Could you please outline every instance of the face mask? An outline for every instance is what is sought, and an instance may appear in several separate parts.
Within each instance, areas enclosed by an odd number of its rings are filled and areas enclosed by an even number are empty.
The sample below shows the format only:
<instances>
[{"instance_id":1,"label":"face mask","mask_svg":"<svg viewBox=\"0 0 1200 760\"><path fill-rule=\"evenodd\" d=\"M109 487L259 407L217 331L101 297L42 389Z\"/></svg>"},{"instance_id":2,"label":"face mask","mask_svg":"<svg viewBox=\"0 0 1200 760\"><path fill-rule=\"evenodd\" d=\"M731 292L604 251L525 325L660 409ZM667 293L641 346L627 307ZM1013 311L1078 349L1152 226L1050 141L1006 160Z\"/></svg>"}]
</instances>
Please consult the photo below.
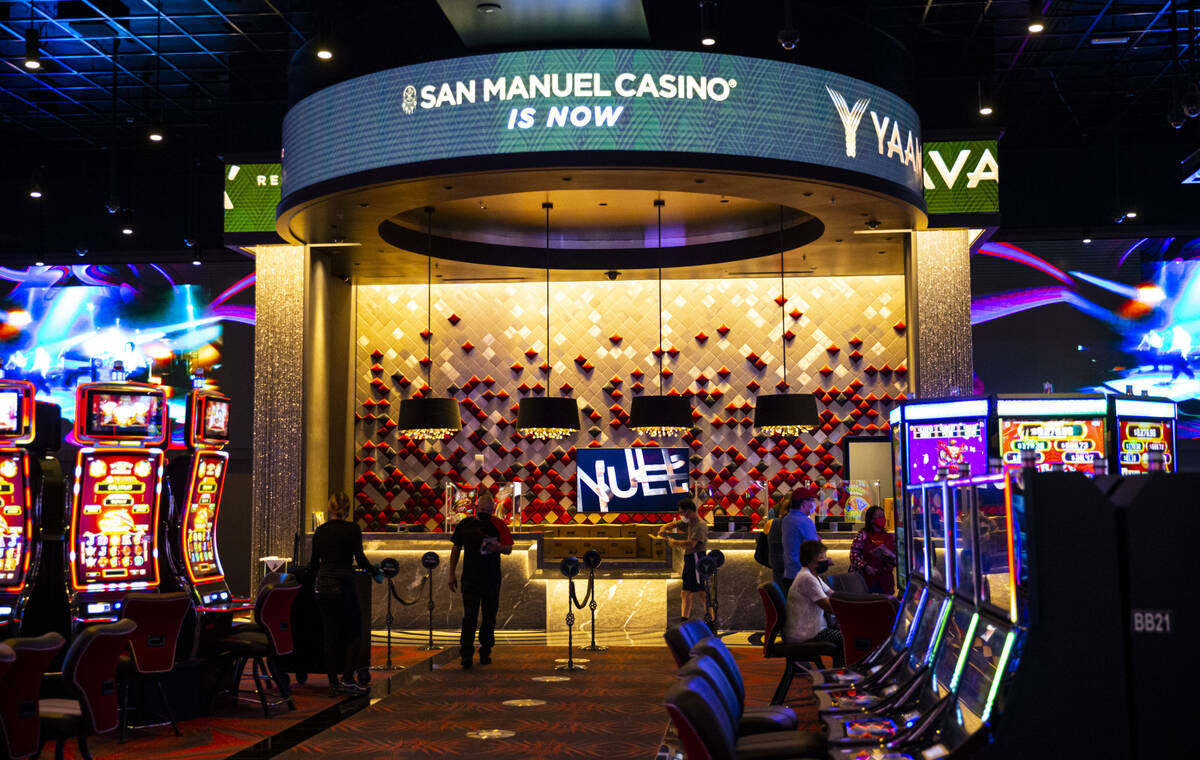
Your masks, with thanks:
<instances>
[{"instance_id":1,"label":"face mask","mask_svg":"<svg viewBox=\"0 0 1200 760\"><path fill-rule=\"evenodd\" d=\"M826 559L818 562L816 566L816 572L819 574L823 574L827 572L830 568L832 564L831 560Z\"/></svg>"}]
</instances>

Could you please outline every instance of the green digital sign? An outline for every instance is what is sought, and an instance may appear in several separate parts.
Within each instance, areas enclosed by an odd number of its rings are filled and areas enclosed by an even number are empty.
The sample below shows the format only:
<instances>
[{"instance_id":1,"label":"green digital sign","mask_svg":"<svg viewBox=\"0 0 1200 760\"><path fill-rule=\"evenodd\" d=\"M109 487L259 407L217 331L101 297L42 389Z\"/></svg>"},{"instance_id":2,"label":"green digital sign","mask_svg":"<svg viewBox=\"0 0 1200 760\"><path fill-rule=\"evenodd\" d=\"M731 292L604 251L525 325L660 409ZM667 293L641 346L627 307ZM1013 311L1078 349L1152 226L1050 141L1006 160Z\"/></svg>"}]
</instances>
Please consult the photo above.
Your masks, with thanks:
<instances>
[{"instance_id":1,"label":"green digital sign","mask_svg":"<svg viewBox=\"0 0 1200 760\"><path fill-rule=\"evenodd\" d=\"M925 202L928 214L999 213L999 183L997 153L998 140L983 140L931 141L924 144L924 166L923 181Z\"/></svg>"},{"instance_id":2,"label":"green digital sign","mask_svg":"<svg viewBox=\"0 0 1200 760\"><path fill-rule=\"evenodd\" d=\"M699 165L717 158L735 164L739 158L773 160L790 176L804 175L804 166L841 171L845 183L870 185L916 205L921 203L922 146L919 120L913 107L894 92L843 74L775 60L676 50L568 49L499 53L436 61L380 71L344 81L311 94L290 108L283 125L284 199L323 183L354 184L353 176L431 162L524 153L532 166L542 160L561 163L563 155L587 153L584 165L605 164L604 153L691 154Z\"/></svg>"},{"instance_id":3,"label":"green digital sign","mask_svg":"<svg viewBox=\"0 0 1200 760\"><path fill-rule=\"evenodd\" d=\"M281 180L281 163L255 163L251 164L226 164L225 169L224 192L224 233L263 233L275 231L276 209L280 201L282 185Z\"/></svg>"}]
</instances>

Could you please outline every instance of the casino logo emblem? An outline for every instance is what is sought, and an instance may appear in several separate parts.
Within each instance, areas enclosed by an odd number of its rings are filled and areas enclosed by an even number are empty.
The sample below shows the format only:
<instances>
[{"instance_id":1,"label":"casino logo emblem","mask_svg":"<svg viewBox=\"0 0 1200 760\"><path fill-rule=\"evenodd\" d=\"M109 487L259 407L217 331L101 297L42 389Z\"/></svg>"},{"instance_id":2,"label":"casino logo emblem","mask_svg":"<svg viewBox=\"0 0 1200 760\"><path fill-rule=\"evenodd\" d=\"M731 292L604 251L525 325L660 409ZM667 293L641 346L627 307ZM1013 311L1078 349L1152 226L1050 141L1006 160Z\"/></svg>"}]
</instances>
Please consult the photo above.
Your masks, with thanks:
<instances>
[{"instance_id":1,"label":"casino logo emblem","mask_svg":"<svg viewBox=\"0 0 1200 760\"><path fill-rule=\"evenodd\" d=\"M405 87L402 93L402 110L407 115L414 113L417 107L417 93L414 86L410 85Z\"/></svg>"}]
</instances>

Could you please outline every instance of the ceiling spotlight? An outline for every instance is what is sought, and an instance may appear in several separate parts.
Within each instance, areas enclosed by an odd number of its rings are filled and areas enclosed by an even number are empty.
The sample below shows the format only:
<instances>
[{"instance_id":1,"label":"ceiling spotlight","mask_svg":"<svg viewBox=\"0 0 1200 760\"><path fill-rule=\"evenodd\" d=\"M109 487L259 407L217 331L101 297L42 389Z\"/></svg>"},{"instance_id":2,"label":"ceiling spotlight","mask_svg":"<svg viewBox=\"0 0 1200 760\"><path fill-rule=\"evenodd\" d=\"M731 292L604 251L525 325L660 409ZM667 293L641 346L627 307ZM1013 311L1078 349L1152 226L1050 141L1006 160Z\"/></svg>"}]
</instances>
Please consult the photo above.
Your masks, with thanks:
<instances>
[{"instance_id":1,"label":"ceiling spotlight","mask_svg":"<svg viewBox=\"0 0 1200 760\"><path fill-rule=\"evenodd\" d=\"M87 248L79 247L75 249L75 253L80 257L86 256L88 252Z\"/></svg>"},{"instance_id":2,"label":"ceiling spotlight","mask_svg":"<svg viewBox=\"0 0 1200 760\"><path fill-rule=\"evenodd\" d=\"M701 17L700 22L700 30L701 34L700 41L703 46L712 46L716 44L715 20L716 10L716 4L715 0L700 0L699 4Z\"/></svg>"},{"instance_id":3,"label":"ceiling spotlight","mask_svg":"<svg viewBox=\"0 0 1200 760\"><path fill-rule=\"evenodd\" d=\"M194 260L191 262L193 266L201 266L202 263L201 260L196 259L198 260Z\"/></svg>"},{"instance_id":4,"label":"ceiling spotlight","mask_svg":"<svg viewBox=\"0 0 1200 760\"><path fill-rule=\"evenodd\" d=\"M33 199L39 199L43 197L43 193L41 189L38 185L34 185L29 192L29 197Z\"/></svg>"},{"instance_id":5,"label":"ceiling spotlight","mask_svg":"<svg viewBox=\"0 0 1200 760\"><path fill-rule=\"evenodd\" d=\"M1189 118L1200 116L1200 85L1193 83L1184 94L1180 101L1184 114Z\"/></svg>"},{"instance_id":6,"label":"ceiling spotlight","mask_svg":"<svg viewBox=\"0 0 1200 760\"><path fill-rule=\"evenodd\" d=\"M1092 238L1088 237L1084 237L1082 240L1083 245L1084 244L1091 244L1092 242Z\"/></svg>"},{"instance_id":7,"label":"ceiling spotlight","mask_svg":"<svg viewBox=\"0 0 1200 760\"><path fill-rule=\"evenodd\" d=\"M1127 211L1125 215L1126 218L1131 219L1136 218L1138 215L1136 211Z\"/></svg>"},{"instance_id":8,"label":"ceiling spotlight","mask_svg":"<svg viewBox=\"0 0 1200 760\"><path fill-rule=\"evenodd\" d=\"M328 46L322 45L317 48L316 57L321 60L327 61L332 59L333 55L331 50Z\"/></svg>"},{"instance_id":9,"label":"ceiling spotlight","mask_svg":"<svg viewBox=\"0 0 1200 760\"><path fill-rule=\"evenodd\" d=\"M477 11L484 14L493 14L503 9L499 3L491 2L479 2L476 7Z\"/></svg>"},{"instance_id":10,"label":"ceiling spotlight","mask_svg":"<svg viewBox=\"0 0 1200 760\"><path fill-rule=\"evenodd\" d=\"M979 114L983 116L990 116L993 112L993 108L989 105L981 105L979 108Z\"/></svg>"},{"instance_id":11,"label":"ceiling spotlight","mask_svg":"<svg viewBox=\"0 0 1200 760\"><path fill-rule=\"evenodd\" d=\"M152 142L161 142L165 139L162 131L160 127L155 127L151 129L148 135L148 139Z\"/></svg>"},{"instance_id":12,"label":"ceiling spotlight","mask_svg":"<svg viewBox=\"0 0 1200 760\"><path fill-rule=\"evenodd\" d=\"M799 33L794 27L792 13L792 5L791 0L785 0L784 5L785 17L784 24L784 28L778 32L777 39L782 48L786 50L792 50L797 46L799 39Z\"/></svg>"},{"instance_id":13,"label":"ceiling spotlight","mask_svg":"<svg viewBox=\"0 0 1200 760\"><path fill-rule=\"evenodd\" d=\"M126 225L122 227L121 231L123 235L132 235L134 231L131 226Z\"/></svg>"},{"instance_id":14,"label":"ceiling spotlight","mask_svg":"<svg viewBox=\"0 0 1200 760\"><path fill-rule=\"evenodd\" d=\"M45 263L42 261L36 261L33 265L40 267L45 266Z\"/></svg>"},{"instance_id":15,"label":"ceiling spotlight","mask_svg":"<svg viewBox=\"0 0 1200 760\"><path fill-rule=\"evenodd\" d=\"M1031 20L1027 26L1027 30L1031 33L1039 33L1044 31L1045 27L1043 22L1039 20Z\"/></svg>"},{"instance_id":16,"label":"ceiling spotlight","mask_svg":"<svg viewBox=\"0 0 1200 760\"><path fill-rule=\"evenodd\" d=\"M32 71L40 69L42 65L39 52L40 42L40 35L37 29L30 27L25 34L25 46L24 67Z\"/></svg>"},{"instance_id":17,"label":"ceiling spotlight","mask_svg":"<svg viewBox=\"0 0 1200 760\"><path fill-rule=\"evenodd\" d=\"M1028 15L1027 28L1028 32L1035 34L1040 33L1045 30L1045 20L1042 13L1042 0L1029 0L1028 7Z\"/></svg>"}]
</instances>

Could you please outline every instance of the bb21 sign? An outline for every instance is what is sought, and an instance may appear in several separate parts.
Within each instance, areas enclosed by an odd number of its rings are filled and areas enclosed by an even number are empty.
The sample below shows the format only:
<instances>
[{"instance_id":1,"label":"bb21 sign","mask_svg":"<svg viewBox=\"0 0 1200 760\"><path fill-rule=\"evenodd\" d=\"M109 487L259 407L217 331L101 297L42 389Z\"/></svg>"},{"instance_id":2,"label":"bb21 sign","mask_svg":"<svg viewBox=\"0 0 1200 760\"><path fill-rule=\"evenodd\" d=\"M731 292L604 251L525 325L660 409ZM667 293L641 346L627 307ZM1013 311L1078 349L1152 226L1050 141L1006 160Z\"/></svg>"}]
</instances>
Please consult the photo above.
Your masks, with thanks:
<instances>
[{"instance_id":1,"label":"bb21 sign","mask_svg":"<svg viewBox=\"0 0 1200 760\"><path fill-rule=\"evenodd\" d=\"M961 140L957 141L929 141L923 145L923 178L924 196L928 214L999 213L999 175L997 155L997 140Z\"/></svg>"}]
</instances>

